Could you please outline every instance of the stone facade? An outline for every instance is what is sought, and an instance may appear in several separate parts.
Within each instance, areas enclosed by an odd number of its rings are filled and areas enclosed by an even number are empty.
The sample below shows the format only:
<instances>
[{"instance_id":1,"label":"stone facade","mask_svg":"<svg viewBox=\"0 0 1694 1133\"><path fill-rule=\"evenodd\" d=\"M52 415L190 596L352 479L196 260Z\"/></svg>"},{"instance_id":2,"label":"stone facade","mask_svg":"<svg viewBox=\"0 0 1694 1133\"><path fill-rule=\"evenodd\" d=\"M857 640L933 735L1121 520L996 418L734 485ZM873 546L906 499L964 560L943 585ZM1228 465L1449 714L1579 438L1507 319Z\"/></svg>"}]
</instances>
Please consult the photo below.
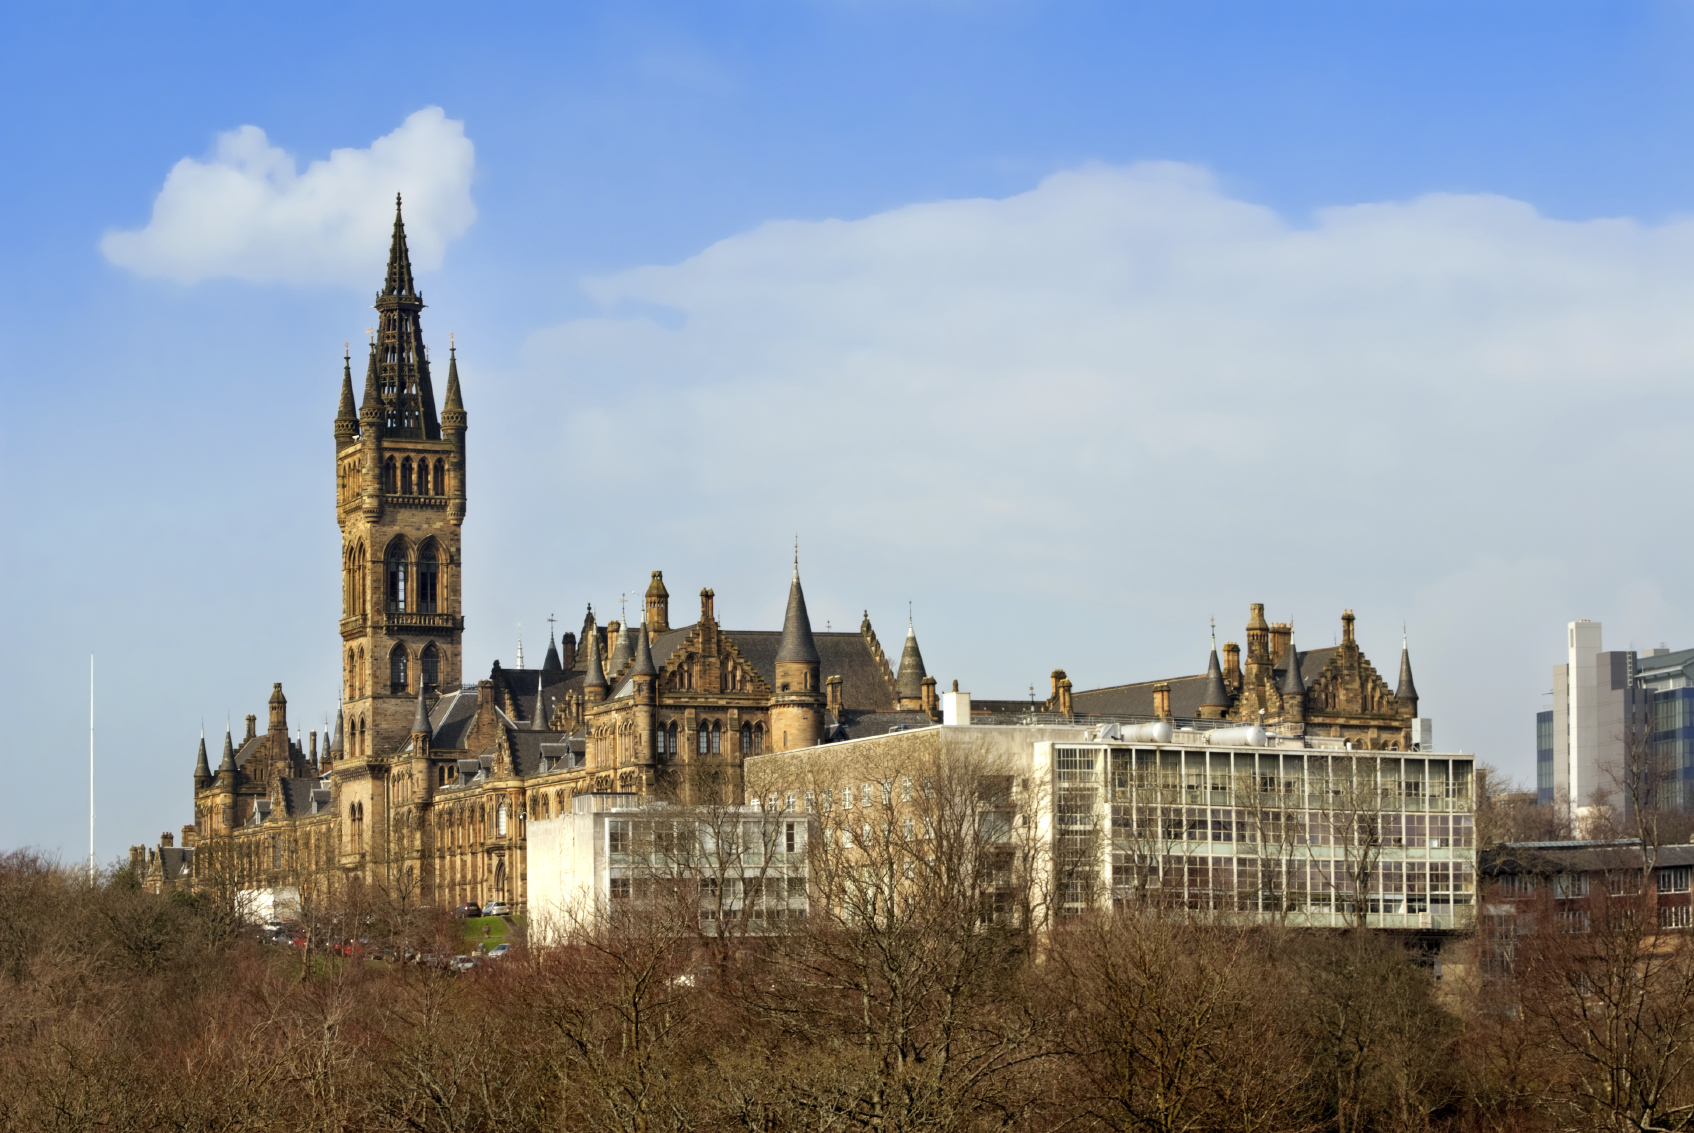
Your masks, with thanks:
<instances>
[{"instance_id":1,"label":"stone facade","mask_svg":"<svg viewBox=\"0 0 1694 1133\"><path fill-rule=\"evenodd\" d=\"M1058 716L1070 719L1170 719L1223 720L1262 724L1280 735L1337 738L1361 750L1410 751L1418 699L1407 648L1403 645L1397 686L1390 687L1357 645L1354 613L1344 610L1339 645L1311 650L1295 649L1292 624L1266 622L1263 603L1250 606L1245 662L1239 644L1228 641L1220 654L1214 646L1206 673L1077 691L1063 669L1052 671L1050 696L1043 702L975 701L977 714Z\"/></svg>"},{"instance_id":2,"label":"stone facade","mask_svg":"<svg viewBox=\"0 0 1694 1133\"><path fill-rule=\"evenodd\" d=\"M194 822L155 849L132 848L132 862L154 889L218 884L265 896L252 907L274 908L354 883L375 886L397 901L447 906L466 901L526 903L526 823L569 813L573 796L606 790L739 805L743 758L939 719L913 634L900 673L891 672L867 614L857 633L812 633L796 563L782 631L731 631L719 626L712 589L702 589L698 621L673 629L662 572L653 571L640 625L598 624L590 606L581 633L551 642L541 669L503 669L499 662L475 685L462 684L461 527L467 513L466 417L455 352L450 351L445 398L438 418L404 228L398 209L361 401L356 405L349 357L345 360L335 422L336 520L342 533L341 709L323 750L291 740L282 685L273 686L265 732L250 715L242 742L227 734L215 772L201 740L194 778ZM899 693L909 687L929 690L915 701Z\"/></svg>"}]
</instances>

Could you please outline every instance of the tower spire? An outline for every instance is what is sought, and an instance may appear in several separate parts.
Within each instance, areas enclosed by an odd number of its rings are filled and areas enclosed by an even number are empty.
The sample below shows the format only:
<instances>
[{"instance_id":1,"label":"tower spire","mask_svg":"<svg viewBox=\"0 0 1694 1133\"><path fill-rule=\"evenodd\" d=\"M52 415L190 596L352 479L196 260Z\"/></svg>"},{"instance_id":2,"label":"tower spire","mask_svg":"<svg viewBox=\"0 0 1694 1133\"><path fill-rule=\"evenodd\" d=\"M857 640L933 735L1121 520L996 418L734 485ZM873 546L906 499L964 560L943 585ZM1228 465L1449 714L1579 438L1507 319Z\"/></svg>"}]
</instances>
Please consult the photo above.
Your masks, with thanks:
<instances>
[{"instance_id":1,"label":"tower spire","mask_svg":"<svg viewBox=\"0 0 1694 1133\"><path fill-rule=\"evenodd\" d=\"M425 304L416 288L409 256L398 193L389 260L383 288L374 301L379 314L377 374L381 391L386 431L397 437L438 440L441 435L419 316Z\"/></svg>"},{"instance_id":2,"label":"tower spire","mask_svg":"<svg viewBox=\"0 0 1694 1133\"><path fill-rule=\"evenodd\" d=\"M405 296L421 299L416 293L403 221L401 193L396 192L396 213L391 240L391 247L382 296Z\"/></svg>"}]
</instances>

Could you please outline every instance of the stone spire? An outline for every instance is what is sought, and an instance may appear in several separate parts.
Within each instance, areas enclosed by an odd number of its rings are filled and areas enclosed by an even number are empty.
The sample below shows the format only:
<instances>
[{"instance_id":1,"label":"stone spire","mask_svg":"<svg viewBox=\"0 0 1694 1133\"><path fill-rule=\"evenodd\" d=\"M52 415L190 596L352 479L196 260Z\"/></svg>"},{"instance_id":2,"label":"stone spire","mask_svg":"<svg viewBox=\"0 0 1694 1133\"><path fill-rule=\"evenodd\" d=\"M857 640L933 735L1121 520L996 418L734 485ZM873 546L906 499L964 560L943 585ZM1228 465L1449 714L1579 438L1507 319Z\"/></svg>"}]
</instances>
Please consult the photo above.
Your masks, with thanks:
<instances>
[{"instance_id":1,"label":"stone spire","mask_svg":"<svg viewBox=\"0 0 1694 1133\"><path fill-rule=\"evenodd\" d=\"M419 316L424 304L415 286L400 207L400 198L397 193L395 222L384 287L374 303L379 314L375 361L385 419L385 433L402 438L441 439L426 350L423 341Z\"/></svg>"},{"instance_id":2,"label":"stone spire","mask_svg":"<svg viewBox=\"0 0 1694 1133\"><path fill-rule=\"evenodd\" d=\"M332 741L329 748L331 760L336 762L344 755L344 711L338 707Z\"/></svg>"},{"instance_id":3,"label":"stone spire","mask_svg":"<svg viewBox=\"0 0 1694 1133\"><path fill-rule=\"evenodd\" d=\"M606 690L608 683L600 658L599 639L596 633L590 632L588 636L589 648L584 688Z\"/></svg>"},{"instance_id":4,"label":"stone spire","mask_svg":"<svg viewBox=\"0 0 1694 1133\"><path fill-rule=\"evenodd\" d=\"M344 354L344 372L337 415L334 421L334 433L338 446L352 442L358 431L359 421L354 399L350 367L350 351Z\"/></svg>"},{"instance_id":5,"label":"stone spire","mask_svg":"<svg viewBox=\"0 0 1694 1133\"><path fill-rule=\"evenodd\" d=\"M614 678L620 676L628 665L634 653L635 637L626 620L620 627L611 655L608 666L609 675Z\"/></svg>"},{"instance_id":6,"label":"stone spire","mask_svg":"<svg viewBox=\"0 0 1694 1133\"><path fill-rule=\"evenodd\" d=\"M377 347L374 341L370 345L365 384L359 408L359 417L362 433L369 427L379 427L384 421L384 410L378 376Z\"/></svg>"},{"instance_id":7,"label":"stone spire","mask_svg":"<svg viewBox=\"0 0 1694 1133\"><path fill-rule=\"evenodd\" d=\"M467 421L467 415L463 404L456 364L456 345L450 342L450 356L448 381L441 418L443 428L465 428Z\"/></svg>"},{"instance_id":8,"label":"stone spire","mask_svg":"<svg viewBox=\"0 0 1694 1133\"><path fill-rule=\"evenodd\" d=\"M642 676L657 677L657 670L650 649L648 628L644 624L637 640L634 656L634 663L630 671L630 677L636 677Z\"/></svg>"},{"instance_id":9,"label":"stone spire","mask_svg":"<svg viewBox=\"0 0 1694 1133\"><path fill-rule=\"evenodd\" d=\"M531 730L538 731L547 730L547 714L543 689L543 677L538 674L535 704L532 713Z\"/></svg>"},{"instance_id":10,"label":"stone spire","mask_svg":"<svg viewBox=\"0 0 1694 1133\"><path fill-rule=\"evenodd\" d=\"M415 289L407 242L403 224L401 195L396 193L396 215L391 237L391 248L382 296L401 296L422 301Z\"/></svg>"},{"instance_id":11,"label":"stone spire","mask_svg":"<svg viewBox=\"0 0 1694 1133\"><path fill-rule=\"evenodd\" d=\"M233 774L236 770L231 733L226 727L226 733L221 761L218 770L220 774L227 771Z\"/></svg>"},{"instance_id":12,"label":"stone spire","mask_svg":"<svg viewBox=\"0 0 1694 1133\"><path fill-rule=\"evenodd\" d=\"M1305 688L1300 670L1299 655L1291 634L1289 641L1289 646L1282 662L1285 668L1284 675L1277 690L1285 696L1304 696Z\"/></svg>"},{"instance_id":13,"label":"stone spire","mask_svg":"<svg viewBox=\"0 0 1694 1133\"><path fill-rule=\"evenodd\" d=\"M420 734L429 735L431 730L425 703L423 685L420 680L415 713L411 731L415 735Z\"/></svg>"},{"instance_id":14,"label":"stone spire","mask_svg":"<svg viewBox=\"0 0 1694 1133\"><path fill-rule=\"evenodd\" d=\"M1229 696L1226 688L1214 638L1213 647L1210 654L1204 694L1200 706L1202 718L1214 718L1207 715L1206 710L1211 709L1217 710L1215 718L1222 718L1223 713L1229 706Z\"/></svg>"},{"instance_id":15,"label":"stone spire","mask_svg":"<svg viewBox=\"0 0 1694 1133\"><path fill-rule=\"evenodd\" d=\"M212 782L213 776L209 766L204 736L204 732L202 727L199 741L196 766L194 774L194 780L197 788L202 788Z\"/></svg>"},{"instance_id":16,"label":"stone spire","mask_svg":"<svg viewBox=\"0 0 1694 1133\"><path fill-rule=\"evenodd\" d=\"M797 566L795 565L785 617L783 633L775 661L817 664L819 659L812 633Z\"/></svg>"},{"instance_id":17,"label":"stone spire","mask_svg":"<svg viewBox=\"0 0 1694 1133\"><path fill-rule=\"evenodd\" d=\"M1411 705L1414 713L1418 695L1414 682L1407 639L1403 633L1403 642L1398 683L1395 695L1397 700Z\"/></svg>"},{"instance_id":18,"label":"stone spire","mask_svg":"<svg viewBox=\"0 0 1694 1133\"><path fill-rule=\"evenodd\" d=\"M562 671L562 664L553 633L550 628L549 645L544 659L542 673L558 673Z\"/></svg>"},{"instance_id":19,"label":"stone spire","mask_svg":"<svg viewBox=\"0 0 1694 1133\"><path fill-rule=\"evenodd\" d=\"M908 627L896 682L897 697L902 701L911 700L921 700L923 679L927 676L913 625L909 619Z\"/></svg>"}]
</instances>

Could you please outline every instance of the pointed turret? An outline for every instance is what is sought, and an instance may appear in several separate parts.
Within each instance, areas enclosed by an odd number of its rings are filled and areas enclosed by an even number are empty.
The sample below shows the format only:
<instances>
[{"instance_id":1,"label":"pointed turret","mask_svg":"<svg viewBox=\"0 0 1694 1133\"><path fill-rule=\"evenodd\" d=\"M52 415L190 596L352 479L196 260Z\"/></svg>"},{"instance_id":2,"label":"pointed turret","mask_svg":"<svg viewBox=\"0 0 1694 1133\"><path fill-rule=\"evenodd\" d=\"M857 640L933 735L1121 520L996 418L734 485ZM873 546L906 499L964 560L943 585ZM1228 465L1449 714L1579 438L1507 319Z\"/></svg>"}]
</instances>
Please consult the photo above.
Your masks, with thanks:
<instances>
[{"instance_id":1,"label":"pointed turret","mask_svg":"<svg viewBox=\"0 0 1694 1133\"><path fill-rule=\"evenodd\" d=\"M769 727L774 750L781 751L814 746L822 741L825 700L819 677L820 661L811 629L796 560L781 640L774 665L777 690L770 703Z\"/></svg>"},{"instance_id":2,"label":"pointed turret","mask_svg":"<svg viewBox=\"0 0 1694 1133\"><path fill-rule=\"evenodd\" d=\"M467 415L463 404L456 362L456 344L450 343L450 358L448 380L441 420L443 429L465 429L467 421Z\"/></svg>"},{"instance_id":3,"label":"pointed turret","mask_svg":"<svg viewBox=\"0 0 1694 1133\"><path fill-rule=\"evenodd\" d=\"M542 676L538 675L534 709L532 709L531 730L539 731L548 730L548 713L543 691L544 681Z\"/></svg>"},{"instance_id":4,"label":"pointed turret","mask_svg":"<svg viewBox=\"0 0 1694 1133\"><path fill-rule=\"evenodd\" d=\"M234 751L231 734L226 727L226 733L221 760L218 770L220 775L226 772L232 774L237 770L234 758Z\"/></svg>"},{"instance_id":5,"label":"pointed turret","mask_svg":"<svg viewBox=\"0 0 1694 1133\"><path fill-rule=\"evenodd\" d=\"M548 674L556 674L562 672L562 666L560 656L553 633L550 629L549 644L543 663L542 672Z\"/></svg>"},{"instance_id":6,"label":"pointed turret","mask_svg":"<svg viewBox=\"0 0 1694 1133\"><path fill-rule=\"evenodd\" d=\"M635 645L634 635L627 622L620 626L607 668L608 675L614 679L621 676L633 656Z\"/></svg>"},{"instance_id":7,"label":"pointed turret","mask_svg":"<svg viewBox=\"0 0 1694 1133\"><path fill-rule=\"evenodd\" d=\"M630 671L630 677L657 677L657 670L650 649L648 629L644 624L638 637L633 659L633 665Z\"/></svg>"},{"instance_id":8,"label":"pointed turret","mask_svg":"<svg viewBox=\"0 0 1694 1133\"><path fill-rule=\"evenodd\" d=\"M330 758L331 762L339 761L344 753L344 711L338 707L332 742L329 749Z\"/></svg>"},{"instance_id":9,"label":"pointed turret","mask_svg":"<svg viewBox=\"0 0 1694 1133\"><path fill-rule=\"evenodd\" d=\"M923 681L927 675L913 626L910 620L896 680L896 691L900 709L914 709L921 706L923 692Z\"/></svg>"},{"instance_id":10,"label":"pointed turret","mask_svg":"<svg viewBox=\"0 0 1694 1133\"><path fill-rule=\"evenodd\" d=\"M815 665L819 662L797 566L791 584L781 641L775 660L779 664L785 662L807 663Z\"/></svg>"},{"instance_id":11,"label":"pointed turret","mask_svg":"<svg viewBox=\"0 0 1694 1133\"><path fill-rule=\"evenodd\" d=\"M358 415L362 426L380 425L385 417L378 375L378 351L374 340L370 345L367 363L367 372ZM350 384L350 373L348 379Z\"/></svg>"},{"instance_id":12,"label":"pointed turret","mask_svg":"<svg viewBox=\"0 0 1694 1133\"><path fill-rule=\"evenodd\" d=\"M203 728L200 735L194 779L196 789L203 789L213 781L213 776L209 766Z\"/></svg>"},{"instance_id":13,"label":"pointed turret","mask_svg":"<svg viewBox=\"0 0 1694 1133\"><path fill-rule=\"evenodd\" d=\"M1397 700L1410 707L1410 715L1415 716L1418 696L1413 677L1407 640L1403 635L1403 644L1398 683L1395 695Z\"/></svg>"},{"instance_id":14,"label":"pointed turret","mask_svg":"<svg viewBox=\"0 0 1694 1133\"><path fill-rule=\"evenodd\" d=\"M1222 719L1229 706L1230 702L1214 639L1214 645L1210 654L1204 694L1199 709L1199 716L1203 719Z\"/></svg>"},{"instance_id":15,"label":"pointed turret","mask_svg":"<svg viewBox=\"0 0 1694 1133\"><path fill-rule=\"evenodd\" d=\"M414 717L411 730L414 735L422 734L427 736L431 733L431 728L426 707L422 682L420 682Z\"/></svg>"},{"instance_id":16,"label":"pointed turret","mask_svg":"<svg viewBox=\"0 0 1694 1133\"><path fill-rule=\"evenodd\" d=\"M358 433L359 421L354 399L350 367L350 352L344 354L344 371L337 414L334 420L334 433L338 447L351 443Z\"/></svg>"},{"instance_id":17,"label":"pointed turret","mask_svg":"<svg viewBox=\"0 0 1694 1133\"><path fill-rule=\"evenodd\" d=\"M591 632L588 636L589 648L586 672L584 683L585 699L588 703L595 703L604 699L608 687L608 683L601 661L598 635Z\"/></svg>"},{"instance_id":18,"label":"pointed turret","mask_svg":"<svg viewBox=\"0 0 1694 1133\"><path fill-rule=\"evenodd\" d=\"M1278 686L1278 691L1286 697L1293 696L1303 697L1305 688L1300 668L1299 654L1291 636L1288 649L1281 663L1285 670L1283 677Z\"/></svg>"}]
</instances>

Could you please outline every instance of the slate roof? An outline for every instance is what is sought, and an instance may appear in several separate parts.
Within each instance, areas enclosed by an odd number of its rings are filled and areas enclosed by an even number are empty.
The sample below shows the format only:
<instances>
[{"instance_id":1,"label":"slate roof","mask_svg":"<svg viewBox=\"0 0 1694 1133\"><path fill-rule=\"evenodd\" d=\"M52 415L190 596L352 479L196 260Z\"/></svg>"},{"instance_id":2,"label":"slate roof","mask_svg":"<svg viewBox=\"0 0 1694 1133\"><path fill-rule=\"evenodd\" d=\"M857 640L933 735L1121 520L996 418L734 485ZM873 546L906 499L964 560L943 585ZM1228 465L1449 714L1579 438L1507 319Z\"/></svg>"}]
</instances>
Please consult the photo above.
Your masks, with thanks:
<instances>
[{"instance_id":1,"label":"slate roof","mask_svg":"<svg viewBox=\"0 0 1694 1133\"><path fill-rule=\"evenodd\" d=\"M472 688L449 692L438 699L431 713L432 747L447 749L462 749L465 745L465 738L475 718L478 698L476 690Z\"/></svg>"},{"instance_id":2,"label":"slate roof","mask_svg":"<svg viewBox=\"0 0 1694 1133\"><path fill-rule=\"evenodd\" d=\"M826 742L835 742L885 734L894 729L911 730L936 726L936 722L922 711L844 711L842 719L826 726Z\"/></svg>"},{"instance_id":3,"label":"slate roof","mask_svg":"<svg viewBox=\"0 0 1694 1133\"><path fill-rule=\"evenodd\" d=\"M285 778L281 780L283 809L286 814L293 816L308 816L312 813L311 792L319 783L319 778Z\"/></svg>"},{"instance_id":4,"label":"slate roof","mask_svg":"<svg viewBox=\"0 0 1694 1133\"><path fill-rule=\"evenodd\" d=\"M166 880L172 880L186 876L193 857L193 847L159 847L158 852L159 865Z\"/></svg>"},{"instance_id":5,"label":"slate roof","mask_svg":"<svg viewBox=\"0 0 1694 1133\"><path fill-rule=\"evenodd\" d=\"M539 773L543 746L553 747L562 743L568 743L572 737L570 733L546 731L519 731L511 734L511 748L515 774L526 777Z\"/></svg>"},{"instance_id":6,"label":"slate roof","mask_svg":"<svg viewBox=\"0 0 1694 1133\"><path fill-rule=\"evenodd\" d=\"M501 669L505 689L518 712L513 724L530 724L535 719L534 710L539 681L542 694L550 706L561 700L567 691L581 691L587 674L571 671L550 673L540 669Z\"/></svg>"},{"instance_id":7,"label":"slate roof","mask_svg":"<svg viewBox=\"0 0 1694 1133\"><path fill-rule=\"evenodd\" d=\"M1114 716L1154 716L1153 689L1158 680L1075 692L1071 695L1073 710L1076 714ZM1202 674L1167 679L1171 689L1171 714L1179 718L1196 718L1206 698L1206 675ZM1309 683L1322 671L1336 651L1334 646L1299 652L1299 673L1303 683ZM1279 688L1285 676L1285 668L1279 664L1273 671L1273 679Z\"/></svg>"},{"instance_id":8,"label":"slate roof","mask_svg":"<svg viewBox=\"0 0 1694 1133\"><path fill-rule=\"evenodd\" d=\"M1482 850L1479 856L1481 873L1488 876L1519 874L1546 876L1560 873L1639 870L1643 863L1640 842L1631 840L1614 842L1509 843ZM1658 847L1653 853L1656 866L1694 865L1694 844L1675 843Z\"/></svg>"},{"instance_id":9,"label":"slate roof","mask_svg":"<svg viewBox=\"0 0 1694 1133\"><path fill-rule=\"evenodd\" d=\"M244 769L248 759L258 751L263 742L263 735L257 735L250 739L246 739L236 750L234 754L234 761L238 769Z\"/></svg>"},{"instance_id":10,"label":"slate roof","mask_svg":"<svg viewBox=\"0 0 1694 1133\"><path fill-rule=\"evenodd\" d=\"M857 632L814 632L811 636L820 658L819 678L826 683L831 676L841 676L843 705L847 710L874 711L892 707L894 694L891 676L877 660L865 638ZM775 663L782 635L772 631L726 631L743 656L772 688L776 688Z\"/></svg>"}]
</instances>

